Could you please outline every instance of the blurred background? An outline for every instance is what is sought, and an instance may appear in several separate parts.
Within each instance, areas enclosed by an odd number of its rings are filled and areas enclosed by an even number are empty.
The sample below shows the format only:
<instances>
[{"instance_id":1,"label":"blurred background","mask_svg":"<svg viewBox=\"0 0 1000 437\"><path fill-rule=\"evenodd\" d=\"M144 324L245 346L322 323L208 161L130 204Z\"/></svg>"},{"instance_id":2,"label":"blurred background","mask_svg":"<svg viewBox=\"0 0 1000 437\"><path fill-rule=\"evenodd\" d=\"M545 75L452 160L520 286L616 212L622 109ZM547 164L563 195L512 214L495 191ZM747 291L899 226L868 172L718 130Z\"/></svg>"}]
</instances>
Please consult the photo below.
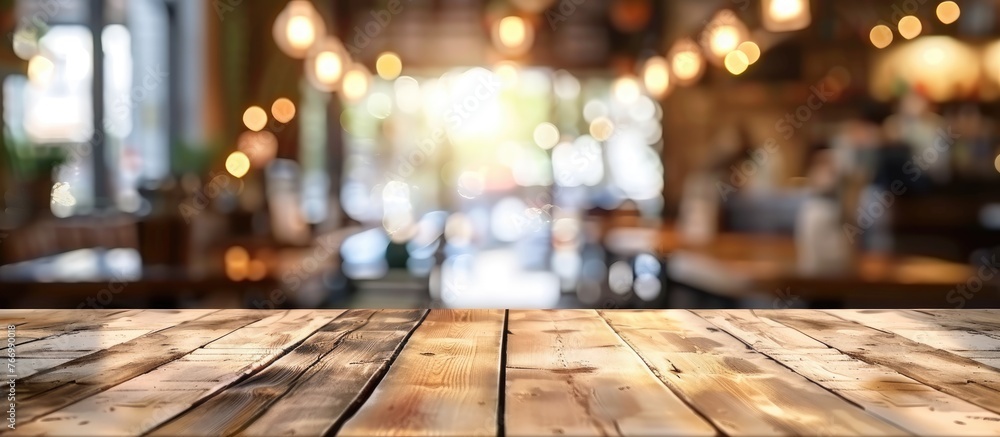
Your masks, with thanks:
<instances>
[{"instance_id":1,"label":"blurred background","mask_svg":"<svg viewBox=\"0 0 1000 437\"><path fill-rule=\"evenodd\" d=\"M2 0L0 9L3 136L0 157L0 307L68 308L199 307L806 308L871 307L995 307L1000 301L1000 155L1000 1L655 0Z\"/></svg>"}]
</instances>

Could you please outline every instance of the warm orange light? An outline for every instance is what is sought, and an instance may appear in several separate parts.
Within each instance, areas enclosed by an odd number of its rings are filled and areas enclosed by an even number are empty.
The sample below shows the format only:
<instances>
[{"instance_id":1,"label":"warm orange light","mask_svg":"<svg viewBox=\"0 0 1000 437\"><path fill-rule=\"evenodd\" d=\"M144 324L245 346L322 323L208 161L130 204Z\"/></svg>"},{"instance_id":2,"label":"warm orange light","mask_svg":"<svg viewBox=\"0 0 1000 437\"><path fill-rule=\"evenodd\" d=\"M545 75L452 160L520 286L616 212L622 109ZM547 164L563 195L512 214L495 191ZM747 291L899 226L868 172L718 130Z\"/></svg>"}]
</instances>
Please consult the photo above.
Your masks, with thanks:
<instances>
[{"instance_id":1,"label":"warm orange light","mask_svg":"<svg viewBox=\"0 0 1000 437\"><path fill-rule=\"evenodd\" d=\"M654 97L661 98L665 96L670 88L670 74L668 61L664 57L654 56L646 61L643 67L642 77L644 86L647 92Z\"/></svg>"},{"instance_id":2,"label":"warm orange light","mask_svg":"<svg viewBox=\"0 0 1000 437\"><path fill-rule=\"evenodd\" d=\"M367 95L370 89L370 84L371 76L363 66L356 64L345 73L342 81L341 92L342 96L348 101L353 102L357 101Z\"/></svg>"},{"instance_id":3,"label":"warm orange light","mask_svg":"<svg viewBox=\"0 0 1000 437\"><path fill-rule=\"evenodd\" d=\"M267 113L260 106L251 106L244 111L243 118L243 122L247 128L253 131L260 131L267 125Z\"/></svg>"},{"instance_id":4,"label":"warm orange light","mask_svg":"<svg viewBox=\"0 0 1000 437\"><path fill-rule=\"evenodd\" d=\"M939 20L944 24L951 24L959 19L961 12L960 7L953 1L943 1L936 7L936 14Z\"/></svg>"},{"instance_id":5,"label":"warm orange light","mask_svg":"<svg viewBox=\"0 0 1000 437\"><path fill-rule=\"evenodd\" d=\"M290 99L284 98L279 98L272 103L271 110L272 117L279 122L283 123L287 123L293 119L296 113L296 108L294 104Z\"/></svg>"},{"instance_id":6,"label":"warm orange light","mask_svg":"<svg viewBox=\"0 0 1000 437\"><path fill-rule=\"evenodd\" d=\"M704 70L705 61L698 46L692 40L679 40L673 47L668 57L673 75L681 85L690 85L696 82L701 76Z\"/></svg>"},{"instance_id":7,"label":"warm orange light","mask_svg":"<svg viewBox=\"0 0 1000 437\"><path fill-rule=\"evenodd\" d=\"M875 47L879 49L885 48L891 44L893 40L893 32L887 25L876 25L871 29L870 36L870 40Z\"/></svg>"},{"instance_id":8,"label":"warm orange light","mask_svg":"<svg viewBox=\"0 0 1000 437\"><path fill-rule=\"evenodd\" d=\"M503 52L508 54L519 55L525 53L530 48L534 38L534 29L523 18L516 16L507 16L498 21L494 26L493 37L495 46Z\"/></svg>"},{"instance_id":9,"label":"warm orange light","mask_svg":"<svg viewBox=\"0 0 1000 437\"><path fill-rule=\"evenodd\" d=\"M641 96L641 89L635 77L631 76L623 76L616 79L612 84L612 92L614 97L620 102L627 104L633 103Z\"/></svg>"},{"instance_id":10,"label":"warm orange light","mask_svg":"<svg viewBox=\"0 0 1000 437\"><path fill-rule=\"evenodd\" d=\"M397 54L390 52L385 52L379 56L376 62L376 72L383 80L392 80L398 77L402 71L402 62Z\"/></svg>"},{"instance_id":11,"label":"warm orange light","mask_svg":"<svg viewBox=\"0 0 1000 437\"><path fill-rule=\"evenodd\" d=\"M739 32L733 25L720 25L711 30L710 43L709 45L711 52L717 56L724 56L728 53L736 49L741 42Z\"/></svg>"},{"instance_id":12,"label":"warm orange light","mask_svg":"<svg viewBox=\"0 0 1000 437\"><path fill-rule=\"evenodd\" d=\"M750 64L746 54L738 50L734 50L725 57L724 63L727 70L734 75L739 75L746 71L749 65Z\"/></svg>"},{"instance_id":13,"label":"warm orange light","mask_svg":"<svg viewBox=\"0 0 1000 437\"><path fill-rule=\"evenodd\" d=\"M307 17L301 16L295 16L290 19L286 28L286 37L292 47L301 50L307 49L315 40L316 36L316 30L313 24Z\"/></svg>"},{"instance_id":14,"label":"warm orange light","mask_svg":"<svg viewBox=\"0 0 1000 437\"><path fill-rule=\"evenodd\" d=\"M305 62L305 71L307 80L317 89L329 92L335 91L340 85L344 75L351 65L350 56L337 38L329 37L311 47Z\"/></svg>"},{"instance_id":15,"label":"warm orange light","mask_svg":"<svg viewBox=\"0 0 1000 437\"><path fill-rule=\"evenodd\" d=\"M808 0L762 0L763 12L763 25L766 30L773 32L784 32L798 30L805 28L811 23L811 15Z\"/></svg>"},{"instance_id":16,"label":"warm orange light","mask_svg":"<svg viewBox=\"0 0 1000 437\"><path fill-rule=\"evenodd\" d=\"M738 46L737 50L745 54L748 60L749 64L754 64L759 60L761 53L759 46L753 41L745 41Z\"/></svg>"},{"instance_id":17,"label":"warm orange light","mask_svg":"<svg viewBox=\"0 0 1000 437\"><path fill-rule=\"evenodd\" d=\"M321 37L327 32L322 18L309 1L303 0L294 0L289 2L276 18L272 30L272 35L279 49L289 56L300 59L306 56L308 49Z\"/></svg>"},{"instance_id":18,"label":"warm orange light","mask_svg":"<svg viewBox=\"0 0 1000 437\"><path fill-rule=\"evenodd\" d=\"M902 37L909 40L919 36L922 31L922 25L919 19L915 16L909 15L911 16L906 16L901 19L898 24L898 31Z\"/></svg>"}]
</instances>

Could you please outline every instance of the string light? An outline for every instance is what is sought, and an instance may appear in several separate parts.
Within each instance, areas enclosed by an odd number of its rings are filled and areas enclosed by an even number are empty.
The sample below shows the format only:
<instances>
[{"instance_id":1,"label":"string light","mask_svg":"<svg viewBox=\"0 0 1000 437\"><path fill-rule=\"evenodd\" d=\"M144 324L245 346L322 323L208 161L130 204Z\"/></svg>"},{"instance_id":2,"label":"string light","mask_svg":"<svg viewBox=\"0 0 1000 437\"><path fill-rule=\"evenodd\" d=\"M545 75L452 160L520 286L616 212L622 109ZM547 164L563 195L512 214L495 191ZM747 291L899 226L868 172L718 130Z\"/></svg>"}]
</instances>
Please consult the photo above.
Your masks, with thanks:
<instances>
[{"instance_id":1,"label":"string light","mask_svg":"<svg viewBox=\"0 0 1000 437\"><path fill-rule=\"evenodd\" d=\"M326 31L322 18L310 2L305 0L293 0L286 5L275 20L272 31L274 39L280 50L291 57L301 59L305 57L310 47L320 38L324 36Z\"/></svg>"},{"instance_id":2,"label":"string light","mask_svg":"<svg viewBox=\"0 0 1000 437\"><path fill-rule=\"evenodd\" d=\"M873 27L870 33L870 40L875 47L879 49L885 48L891 44L893 40L893 32L888 26L879 24Z\"/></svg>"},{"instance_id":3,"label":"string light","mask_svg":"<svg viewBox=\"0 0 1000 437\"><path fill-rule=\"evenodd\" d=\"M388 81L396 79L402 73L402 62L397 54L390 52L380 54L376 61L376 71L380 78Z\"/></svg>"},{"instance_id":4,"label":"string light","mask_svg":"<svg viewBox=\"0 0 1000 437\"><path fill-rule=\"evenodd\" d=\"M647 92L652 96L656 98L661 98L665 96L671 88L669 62L664 57L655 56L648 59L643 66L642 73L643 84Z\"/></svg>"},{"instance_id":5,"label":"string light","mask_svg":"<svg viewBox=\"0 0 1000 437\"><path fill-rule=\"evenodd\" d=\"M763 18L762 22L765 29L772 32L783 32L799 30L807 27L811 22L811 14L808 0L764 0L762 3L763 10L762 14Z\"/></svg>"},{"instance_id":6,"label":"string light","mask_svg":"<svg viewBox=\"0 0 1000 437\"><path fill-rule=\"evenodd\" d=\"M312 86L322 91L331 92L337 89L350 65L350 59L345 49L338 39L330 37L316 44L310 51L305 63L305 69L306 77Z\"/></svg>"},{"instance_id":7,"label":"string light","mask_svg":"<svg viewBox=\"0 0 1000 437\"><path fill-rule=\"evenodd\" d=\"M898 24L898 31L903 38L908 40L919 36L922 31L922 25L920 21L917 17L911 15L901 18Z\"/></svg>"},{"instance_id":8,"label":"string light","mask_svg":"<svg viewBox=\"0 0 1000 437\"><path fill-rule=\"evenodd\" d=\"M959 19L961 12L960 7L953 1L943 1L936 7L936 14L939 20L944 24L951 24Z\"/></svg>"}]
</instances>

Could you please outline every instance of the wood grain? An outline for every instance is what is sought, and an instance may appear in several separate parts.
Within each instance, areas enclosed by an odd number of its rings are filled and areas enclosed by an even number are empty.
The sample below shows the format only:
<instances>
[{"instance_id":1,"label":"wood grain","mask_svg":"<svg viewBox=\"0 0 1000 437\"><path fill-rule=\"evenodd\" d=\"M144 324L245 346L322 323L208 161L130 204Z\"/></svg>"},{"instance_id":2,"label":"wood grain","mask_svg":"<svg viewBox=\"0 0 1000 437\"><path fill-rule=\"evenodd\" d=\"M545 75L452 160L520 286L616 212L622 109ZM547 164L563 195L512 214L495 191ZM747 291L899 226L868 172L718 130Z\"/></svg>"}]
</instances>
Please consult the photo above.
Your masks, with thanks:
<instances>
[{"instance_id":1,"label":"wood grain","mask_svg":"<svg viewBox=\"0 0 1000 437\"><path fill-rule=\"evenodd\" d=\"M965 435L969 436L1000 435L1000 415L996 414L953 396L937 391L888 368L852 358L791 328L763 317L757 317L753 311L733 310L696 311L696 313L720 328L790 369L891 423L912 433L930 435Z\"/></svg>"},{"instance_id":2,"label":"wood grain","mask_svg":"<svg viewBox=\"0 0 1000 437\"><path fill-rule=\"evenodd\" d=\"M758 311L760 315L794 328L852 357L869 363L882 365L931 387L982 407L995 413L1000 413L1000 374L993 368L969 359L881 330L843 319L830 314L817 311L781 310Z\"/></svg>"},{"instance_id":3,"label":"wood grain","mask_svg":"<svg viewBox=\"0 0 1000 437\"><path fill-rule=\"evenodd\" d=\"M606 311L601 313L609 323L636 351L663 381L728 435L786 435L790 434L857 435L899 435L905 432L880 420L748 347L738 340L693 313L682 310L658 311Z\"/></svg>"},{"instance_id":4,"label":"wood grain","mask_svg":"<svg viewBox=\"0 0 1000 437\"><path fill-rule=\"evenodd\" d=\"M18 409L18 421L23 425L41 416L100 392L172 361L236 329L261 319L265 313L258 311L236 310L212 314L159 331L145 335L94 353L75 359L21 380L18 385L19 404Z\"/></svg>"},{"instance_id":5,"label":"wood grain","mask_svg":"<svg viewBox=\"0 0 1000 437\"><path fill-rule=\"evenodd\" d=\"M558 311L510 311L508 324L505 417L505 434L523 436L558 435L715 435L715 430L679 399L657 379L636 355L593 310L562 310Z\"/></svg>"},{"instance_id":6,"label":"wood grain","mask_svg":"<svg viewBox=\"0 0 1000 437\"><path fill-rule=\"evenodd\" d=\"M505 314L503 310L432 310L409 339L390 369L373 393L356 414L343 427L337 435L350 436L387 435L416 436L447 434L457 436L493 436L497 434L500 382L501 347Z\"/></svg>"},{"instance_id":7,"label":"wood grain","mask_svg":"<svg viewBox=\"0 0 1000 437\"><path fill-rule=\"evenodd\" d=\"M273 312L263 319L236 330L183 357L100 393L82 400L60 410L46 415L18 430L19 435L47 434L76 435L99 435L117 432L135 435L144 433L191 407L195 403L225 388L245 375L256 371L269 364L285 351L325 325L343 311L290 310ZM257 335L268 353L260 353L261 349L253 349L249 354L227 354L223 356L207 355L217 350L211 347L219 343L230 347L234 338L249 339ZM168 392L169 396L158 398L159 392Z\"/></svg>"},{"instance_id":8,"label":"wood grain","mask_svg":"<svg viewBox=\"0 0 1000 437\"><path fill-rule=\"evenodd\" d=\"M17 328L17 429L0 428L0 435L490 435L903 435L1000 435L1000 310L755 310L651 311L351 310L100 310L0 310L0 319Z\"/></svg>"},{"instance_id":9,"label":"wood grain","mask_svg":"<svg viewBox=\"0 0 1000 437\"><path fill-rule=\"evenodd\" d=\"M311 336L302 344L251 377L225 390L153 431L152 435L172 436L177 435L233 435L249 425L246 434L255 434L254 429L273 429L280 426L298 425L294 417L280 416L277 424L271 423L269 416L263 414L269 407L289 409L301 408L310 413L303 417L314 421L303 425L315 425L315 421L337 421L346 409L365 388L376 372L384 368L385 364L406 336L418 323L424 312L416 310L353 310L345 313ZM328 381L336 377L343 378L340 384L320 384L324 376ZM369 366L351 367L354 362L367 360L377 361ZM341 411L326 409L331 402L339 402ZM316 397L317 392L332 399L324 403ZM316 435L323 432L296 432L296 434ZM365 356L359 360L356 351L365 351ZM355 372L351 370L367 370L371 373ZM275 435L280 433L267 431L266 435ZM358 391L344 394L345 389ZM353 348L341 349L352 344Z\"/></svg>"}]
</instances>

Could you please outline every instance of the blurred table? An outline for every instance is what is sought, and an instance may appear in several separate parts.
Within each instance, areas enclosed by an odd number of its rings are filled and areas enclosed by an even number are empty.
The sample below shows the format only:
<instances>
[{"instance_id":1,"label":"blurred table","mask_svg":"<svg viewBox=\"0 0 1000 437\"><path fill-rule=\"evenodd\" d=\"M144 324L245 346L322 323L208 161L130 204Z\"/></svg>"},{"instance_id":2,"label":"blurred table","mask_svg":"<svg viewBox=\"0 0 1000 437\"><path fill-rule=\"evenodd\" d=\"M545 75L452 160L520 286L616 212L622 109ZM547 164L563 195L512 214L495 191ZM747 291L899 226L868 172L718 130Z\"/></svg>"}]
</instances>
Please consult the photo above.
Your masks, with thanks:
<instances>
[{"instance_id":1,"label":"blurred table","mask_svg":"<svg viewBox=\"0 0 1000 437\"><path fill-rule=\"evenodd\" d=\"M0 311L0 324L13 325L7 336L16 343L9 370L17 379L14 407L17 428L8 435L352 435L544 436L549 435L998 435L1000 424L1000 310L887 311L741 310L726 311L324 310L22 311Z\"/></svg>"},{"instance_id":2,"label":"blurred table","mask_svg":"<svg viewBox=\"0 0 1000 437\"><path fill-rule=\"evenodd\" d=\"M307 285L337 267L330 258L335 254L326 252L318 253L307 248L276 250L274 259L257 279L229 277L221 266L205 262L196 268L177 266L144 266L138 250L125 248L108 249L94 248L77 250L0 267L0 308L85 308L94 309L162 306L176 306L184 301L201 306L240 308L249 306L263 309L283 307L307 291ZM324 296L311 296L318 303Z\"/></svg>"},{"instance_id":3,"label":"blurred table","mask_svg":"<svg viewBox=\"0 0 1000 437\"><path fill-rule=\"evenodd\" d=\"M673 282L741 304L753 300L759 306L783 308L799 306L890 308L897 307L937 308L962 306L977 307L994 307L1000 304L1000 288L997 284L1000 274L981 278L978 269L972 266L928 257L862 254L857 256L853 267L841 274L821 275L804 275L798 269L794 242L790 237L723 234L710 243L702 246L684 245L673 231L665 231L659 241L658 251L668 256L668 277ZM974 285L983 284L979 291L967 290L963 296L956 288L970 282Z\"/></svg>"}]
</instances>

